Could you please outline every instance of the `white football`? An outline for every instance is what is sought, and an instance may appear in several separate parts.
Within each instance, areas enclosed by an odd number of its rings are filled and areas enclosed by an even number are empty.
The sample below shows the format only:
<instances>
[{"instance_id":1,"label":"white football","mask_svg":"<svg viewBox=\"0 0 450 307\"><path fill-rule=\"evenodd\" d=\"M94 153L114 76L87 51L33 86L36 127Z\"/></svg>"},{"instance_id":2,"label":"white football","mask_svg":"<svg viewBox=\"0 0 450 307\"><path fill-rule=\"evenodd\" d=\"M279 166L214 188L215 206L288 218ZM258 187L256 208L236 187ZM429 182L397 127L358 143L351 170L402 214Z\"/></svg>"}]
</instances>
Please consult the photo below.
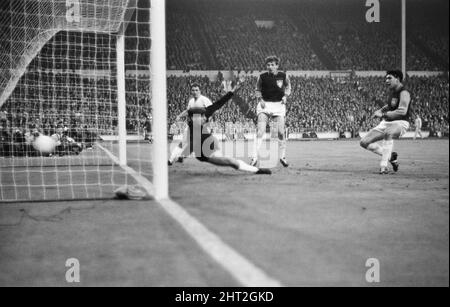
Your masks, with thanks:
<instances>
[{"instance_id":1,"label":"white football","mask_svg":"<svg viewBox=\"0 0 450 307\"><path fill-rule=\"evenodd\" d=\"M54 139L48 136L42 135L41 135L36 138L32 144L34 149L42 153L50 153L54 152L56 145L56 143Z\"/></svg>"}]
</instances>

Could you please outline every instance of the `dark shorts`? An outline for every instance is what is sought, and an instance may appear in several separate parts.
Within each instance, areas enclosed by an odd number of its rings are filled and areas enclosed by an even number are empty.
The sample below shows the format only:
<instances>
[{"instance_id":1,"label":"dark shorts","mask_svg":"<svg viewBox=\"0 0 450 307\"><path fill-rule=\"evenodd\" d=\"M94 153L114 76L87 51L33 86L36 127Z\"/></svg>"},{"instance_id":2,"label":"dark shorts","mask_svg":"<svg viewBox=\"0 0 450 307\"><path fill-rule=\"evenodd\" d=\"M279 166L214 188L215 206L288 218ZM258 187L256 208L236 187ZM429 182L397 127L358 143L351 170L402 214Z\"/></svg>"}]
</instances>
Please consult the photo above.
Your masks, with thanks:
<instances>
[{"instance_id":1,"label":"dark shorts","mask_svg":"<svg viewBox=\"0 0 450 307\"><path fill-rule=\"evenodd\" d=\"M210 156L219 149L218 140L210 133L205 133L201 134L201 139L199 143L195 142L194 138L193 133L190 133L189 147L190 153L194 152L196 157L199 161L206 162L208 161Z\"/></svg>"}]
</instances>

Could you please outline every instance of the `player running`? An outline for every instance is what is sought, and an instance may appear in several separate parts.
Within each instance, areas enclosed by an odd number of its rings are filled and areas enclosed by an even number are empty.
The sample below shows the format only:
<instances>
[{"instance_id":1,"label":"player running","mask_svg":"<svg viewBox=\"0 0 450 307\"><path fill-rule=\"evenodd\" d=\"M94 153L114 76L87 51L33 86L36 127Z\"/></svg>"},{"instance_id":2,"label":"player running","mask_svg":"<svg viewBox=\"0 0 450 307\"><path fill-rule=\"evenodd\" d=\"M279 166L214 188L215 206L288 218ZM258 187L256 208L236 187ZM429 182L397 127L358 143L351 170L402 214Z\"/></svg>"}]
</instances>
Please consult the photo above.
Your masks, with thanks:
<instances>
[{"instance_id":1,"label":"player running","mask_svg":"<svg viewBox=\"0 0 450 307\"><path fill-rule=\"evenodd\" d=\"M398 158L398 154L393 151L394 139L398 138L402 135L409 129L410 107L410 93L407 91L402 83L403 79L403 73L398 70L392 70L386 72L385 81L388 86L390 91L389 95L389 99L386 105L374 113L373 117L381 118L382 120L379 125L374 128L361 140L360 145L364 148L373 152L381 156L380 169L380 174L389 174L388 163L389 161L396 173L399 167ZM383 140L382 145L376 142Z\"/></svg>"},{"instance_id":2,"label":"player running","mask_svg":"<svg viewBox=\"0 0 450 307\"><path fill-rule=\"evenodd\" d=\"M271 174L270 170L249 165L242 161L232 158L222 156L219 147L219 142L212 134L208 126L208 122L211 116L233 97L234 93L241 85L237 84L226 94L213 104L207 106L202 102L195 100L193 104L190 103L186 111L188 116L188 136L181 147L178 146L178 153L188 155L194 152L198 160L202 162L207 162L219 166L228 166L238 170L259 174ZM200 93L199 85L195 84L191 87L192 92Z\"/></svg>"},{"instance_id":3,"label":"player running","mask_svg":"<svg viewBox=\"0 0 450 307\"><path fill-rule=\"evenodd\" d=\"M277 127L279 143L279 155L281 164L285 167L289 166L286 157L285 121L287 97L291 94L291 83L286 73L278 70L280 61L278 57L274 56L270 56L265 59L265 64L268 71L259 76L256 87L256 97L260 100L257 106L257 134L255 142L253 157L251 161L251 166L257 166L259 151L262 144L262 140L265 133L267 125L270 119L274 119Z\"/></svg>"}]
</instances>

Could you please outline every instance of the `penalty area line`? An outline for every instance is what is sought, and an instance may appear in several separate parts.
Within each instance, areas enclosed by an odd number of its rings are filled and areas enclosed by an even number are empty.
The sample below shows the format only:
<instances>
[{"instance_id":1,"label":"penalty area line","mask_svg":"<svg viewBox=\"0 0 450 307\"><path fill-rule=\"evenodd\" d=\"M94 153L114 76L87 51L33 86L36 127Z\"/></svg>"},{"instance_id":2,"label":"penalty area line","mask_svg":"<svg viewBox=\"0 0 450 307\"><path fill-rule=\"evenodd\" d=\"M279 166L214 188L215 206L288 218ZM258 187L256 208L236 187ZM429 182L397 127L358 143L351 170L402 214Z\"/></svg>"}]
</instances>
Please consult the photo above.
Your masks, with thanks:
<instances>
[{"instance_id":1,"label":"penalty area line","mask_svg":"<svg viewBox=\"0 0 450 307\"><path fill-rule=\"evenodd\" d=\"M279 287L283 286L280 282L267 275L263 270L252 263L247 259L225 243L221 238L210 230L178 204L171 199L157 201L168 215L178 222L185 231L194 239L204 252L212 258L236 280L243 286L248 287ZM153 184L146 178L142 176L130 167L120 165L119 159L108 150L99 144L97 144L112 160L120 166L135 179L138 183L142 185L150 195L154 195L154 191Z\"/></svg>"}]
</instances>

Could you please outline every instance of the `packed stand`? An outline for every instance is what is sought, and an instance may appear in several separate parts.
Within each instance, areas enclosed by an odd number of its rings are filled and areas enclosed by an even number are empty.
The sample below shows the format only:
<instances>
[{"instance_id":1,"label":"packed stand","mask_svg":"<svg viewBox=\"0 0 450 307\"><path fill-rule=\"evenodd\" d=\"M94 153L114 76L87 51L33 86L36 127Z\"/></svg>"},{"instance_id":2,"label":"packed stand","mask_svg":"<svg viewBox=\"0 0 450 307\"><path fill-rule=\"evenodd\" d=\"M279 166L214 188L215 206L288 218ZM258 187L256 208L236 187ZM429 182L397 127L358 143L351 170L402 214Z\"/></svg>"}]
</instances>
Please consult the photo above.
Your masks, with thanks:
<instances>
[{"instance_id":1,"label":"packed stand","mask_svg":"<svg viewBox=\"0 0 450 307\"><path fill-rule=\"evenodd\" d=\"M167 36L167 65L168 69L197 70L204 70L206 67L202 60L200 49L196 44L193 31L189 26L188 16L179 12L168 15L167 28L167 32L171 34Z\"/></svg>"},{"instance_id":2,"label":"packed stand","mask_svg":"<svg viewBox=\"0 0 450 307\"><path fill-rule=\"evenodd\" d=\"M216 61L215 67L206 67L211 69L261 70L264 57L275 54L282 59L286 70L323 70L330 69L353 70L384 70L388 67L401 67L401 41L400 2L387 2L380 6L380 23L368 23L365 18L368 8L356 0L334 2L326 0L309 1L287 0L252 0L244 2L237 0L224 1L200 0L189 2L189 7L181 0L171 0L168 15L169 20L168 37L174 44L169 44L169 69L184 69L189 62L201 62L201 54L192 48L192 30L189 20L196 19L207 38L205 44L210 46ZM407 70L426 71L448 70L448 20L441 8L444 1L426 2L422 0L413 0L408 2L407 39ZM181 17L177 7L185 8ZM434 19L430 21L426 16L433 16ZM332 64L328 64L327 58L331 59Z\"/></svg>"},{"instance_id":3,"label":"packed stand","mask_svg":"<svg viewBox=\"0 0 450 307\"><path fill-rule=\"evenodd\" d=\"M336 69L355 70L383 70L387 67L401 67L401 35L400 8L399 3L386 3L381 6L380 22L368 23L365 18L367 7L361 6L360 1L353 1L334 3L325 3L319 0L300 7L296 5L292 6L291 13L304 21L310 32L320 40L324 49L337 65ZM420 20L421 10L408 10L409 20L415 20L407 26L407 66L408 70L428 71L433 70L445 70L449 67L442 67L428 55L417 44L415 38L422 27ZM438 27L428 36L422 36L427 48L432 48L428 43L439 37L439 33L448 32L443 26ZM422 25L428 25L424 20Z\"/></svg>"},{"instance_id":4,"label":"packed stand","mask_svg":"<svg viewBox=\"0 0 450 307\"><path fill-rule=\"evenodd\" d=\"M387 101L387 89L384 83L384 79L379 77L353 77L349 79L334 79L330 77L291 77L292 93L288 100L287 107L286 125L291 133L308 131L321 132L350 132L353 138L358 136L359 131L368 131L377 125L379 120L370 118L374 111ZM412 95L412 109L411 126L414 127L414 119L416 114L423 118L423 128L430 131L432 135L440 134L448 134L449 125L448 114L448 78L440 76L438 77L412 77L405 83ZM220 80L212 82L206 77L169 77L168 89L169 113L169 123L178 127L174 131L183 129L176 120L176 116L186 108L190 94L190 84L195 83L200 84L203 94L214 100L224 93L222 84ZM231 102L215 114L213 121L215 126L225 130L227 123L234 125L241 131L249 131L254 124L255 118L246 117L235 103ZM255 91L256 77L248 77L244 85L240 90L238 95L249 105L252 110L256 109L257 100L254 95Z\"/></svg>"},{"instance_id":5,"label":"packed stand","mask_svg":"<svg viewBox=\"0 0 450 307\"><path fill-rule=\"evenodd\" d=\"M62 127L81 141L91 141L99 135L117 135L117 107L116 80L108 78L81 78L76 75L59 74L38 72L29 72L20 82L7 103L1 107L0 124L3 133L15 134L18 130L22 135L34 128L50 136ZM353 138L358 136L359 131L367 131L377 125L378 120L370 118L374 111L387 100L387 90L382 77L354 77L335 79L328 77L291 77L292 95L288 98L286 124L290 133L319 132L350 132ZM415 115L419 115L423 122L423 129L430 131L431 136L448 135L449 127L448 108L449 86L447 76L408 78L406 85L412 96L412 108L411 127L414 128ZM252 112L244 112L236 102L230 102L213 116L211 126L215 132L224 133L228 139L243 139L247 133L255 132L255 112L257 101L255 94L256 77L249 75L237 95ZM177 116L186 108L190 95L190 86L194 83L200 84L202 94L214 101L225 93L226 81L219 78L215 81L199 76L180 77L170 76L168 80L168 126L171 134L179 134L185 129L185 122L177 120ZM151 107L150 82L147 76L128 76L126 80L126 126L129 134L140 134L151 125Z\"/></svg>"}]
</instances>

